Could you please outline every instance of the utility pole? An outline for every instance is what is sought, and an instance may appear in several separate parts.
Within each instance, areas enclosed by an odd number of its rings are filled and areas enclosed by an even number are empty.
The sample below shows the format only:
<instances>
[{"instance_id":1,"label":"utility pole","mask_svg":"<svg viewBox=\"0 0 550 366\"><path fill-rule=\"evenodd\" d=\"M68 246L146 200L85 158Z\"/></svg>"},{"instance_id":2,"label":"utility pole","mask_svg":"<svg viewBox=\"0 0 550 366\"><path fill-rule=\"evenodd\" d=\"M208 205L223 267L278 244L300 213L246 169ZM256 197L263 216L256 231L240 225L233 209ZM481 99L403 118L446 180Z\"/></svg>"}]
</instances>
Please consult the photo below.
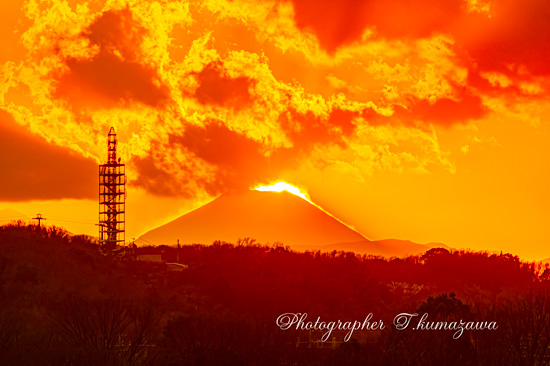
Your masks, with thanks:
<instances>
[{"instance_id":1,"label":"utility pole","mask_svg":"<svg viewBox=\"0 0 550 366\"><path fill-rule=\"evenodd\" d=\"M41 225L41 220L46 220L46 218L42 217L43 216L39 213L36 215L38 216L32 219L38 220L38 226L40 229Z\"/></svg>"}]
</instances>

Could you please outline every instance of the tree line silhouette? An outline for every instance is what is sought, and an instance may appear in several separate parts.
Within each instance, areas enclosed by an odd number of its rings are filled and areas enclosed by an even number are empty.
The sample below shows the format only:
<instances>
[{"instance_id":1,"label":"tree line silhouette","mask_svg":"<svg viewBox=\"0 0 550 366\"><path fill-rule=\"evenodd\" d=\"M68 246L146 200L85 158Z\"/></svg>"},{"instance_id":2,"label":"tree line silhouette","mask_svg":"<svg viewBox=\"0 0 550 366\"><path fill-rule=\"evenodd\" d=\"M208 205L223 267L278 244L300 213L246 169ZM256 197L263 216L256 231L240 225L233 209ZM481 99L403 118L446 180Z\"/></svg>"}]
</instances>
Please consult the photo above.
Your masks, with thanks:
<instances>
[{"instance_id":1,"label":"tree line silhouette","mask_svg":"<svg viewBox=\"0 0 550 366\"><path fill-rule=\"evenodd\" d=\"M165 261L187 263L188 269L174 273L163 263L123 260L101 255L94 238L72 235L59 228L30 226L19 222L0 227L0 363L7 365L389 365L544 365L550 363L550 275L547 266L525 262L510 254L432 249L422 255L391 259L345 252L296 252L281 244L262 245L251 239L241 240L235 244L216 242L211 245L160 246ZM306 331L280 330L275 323L276 317L285 312L307 312L311 318L321 317L326 320L362 320L369 312L386 323L386 329L369 334L355 331L352 341L332 343L320 348L311 339L319 336ZM498 330L466 331L456 340L449 331L396 330L391 324L395 315L402 312L427 313L432 321L497 321Z\"/></svg>"}]
</instances>

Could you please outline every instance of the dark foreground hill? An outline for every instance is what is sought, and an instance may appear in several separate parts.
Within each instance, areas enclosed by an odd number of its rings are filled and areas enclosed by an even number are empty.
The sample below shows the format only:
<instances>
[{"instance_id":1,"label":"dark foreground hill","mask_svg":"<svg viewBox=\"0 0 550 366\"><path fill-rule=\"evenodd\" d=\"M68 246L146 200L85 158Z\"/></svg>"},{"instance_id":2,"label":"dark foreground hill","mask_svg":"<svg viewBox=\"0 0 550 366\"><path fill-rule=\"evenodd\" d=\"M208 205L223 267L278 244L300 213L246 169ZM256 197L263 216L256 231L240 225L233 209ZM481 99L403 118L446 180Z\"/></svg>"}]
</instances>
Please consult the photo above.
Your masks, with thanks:
<instances>
[{"instance_id":1,"label":"dark foreground hill","mask_svg":"<svg viewBox=\"0 0 550 366\"><path fill-rule=\"evenodd\" d=\"M219 242L210 246L161 247L164 259L171 263L178 258L190 267L181 272L170 272L166 264L134 261L127 258L119 260L99 254L98 247L90 238L73 236L59 229L19 225L0 226L0 364L12 365L347 365L352 364L401 365L414 359L416 364L454 364L461 365L494 364L521 365L537 357L544 364L548 334L538 330L550 328L550 320L543 316L550 312L546 274L540 276L540 269L511 255L494 255L433 249L421 256L390 260L342 252L324 253L297 253L280 246L261 246L249 241L236 245ZM363 320L370 312L388 326L384 331L356 332L349 342L342 342L344 334L335 332L329 342L317 342L321 334L298 330L281 331L274 322L281 313L308 313L309 317L337 321ZM501 331L466 332L458 341L447 331L398 331L390 325L396 313L416 311L430 313L430 319L498 320ZM523 341L532 342L529 348L514 348Z\"/></svg>"}]
</instances>

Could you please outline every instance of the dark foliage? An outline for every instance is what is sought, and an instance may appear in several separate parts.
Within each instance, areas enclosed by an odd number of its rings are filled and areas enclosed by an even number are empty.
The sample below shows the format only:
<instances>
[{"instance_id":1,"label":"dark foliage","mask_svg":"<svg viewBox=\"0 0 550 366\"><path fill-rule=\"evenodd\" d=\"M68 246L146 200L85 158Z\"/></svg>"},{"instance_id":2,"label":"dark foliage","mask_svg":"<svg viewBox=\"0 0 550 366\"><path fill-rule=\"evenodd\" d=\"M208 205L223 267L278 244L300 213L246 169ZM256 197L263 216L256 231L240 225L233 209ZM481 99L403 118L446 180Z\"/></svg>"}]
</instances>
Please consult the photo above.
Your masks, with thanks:
<instances>
[{"instance_id":1,"label":"dark foliage","mask_svg":"<svg viewBox=\"0 0 550 366\"><path fill-rule=\"evenodd\" d=\"M16 223L0 227L0 364L14 365L367 365L545 365L550 361L550 310L548 270L532 263L524 263L513 255L433 249L421 256L388 259L343 252L322 253L318 252L297 253L281 245L260 245L249 239L233 244L216 242L212 245L192 245L179 248L161 247L165 262L179 262L190 266L181 272L172 272L166 263L144 262L101 255L93 238L71 235L60 228L28 226ZM335 332L327 342L318 342L319 335L303 330L282 331L275 324L276 317L285 312L308 313L309 320L361 320L371 312L387 326L383 331L357 331L349 342L342 342L343 334ZM466 331L454 340L454 330L397 330L392 324L395 314L416 313L415 322L426 313L430 322L497 321L498 330Z\"/></svg>"}]
</instances>

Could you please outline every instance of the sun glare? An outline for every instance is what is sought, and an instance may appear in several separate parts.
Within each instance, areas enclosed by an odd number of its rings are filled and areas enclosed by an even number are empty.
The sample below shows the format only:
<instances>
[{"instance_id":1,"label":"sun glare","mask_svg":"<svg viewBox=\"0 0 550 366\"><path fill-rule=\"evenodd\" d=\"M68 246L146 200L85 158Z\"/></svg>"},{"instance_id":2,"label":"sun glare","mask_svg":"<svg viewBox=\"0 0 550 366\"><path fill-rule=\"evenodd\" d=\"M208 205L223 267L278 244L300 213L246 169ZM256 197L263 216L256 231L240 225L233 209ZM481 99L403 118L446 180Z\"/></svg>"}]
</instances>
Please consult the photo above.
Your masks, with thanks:
<instances>
[{"instance_id":1,"label":"sun glare","mask_svg":"<svg viewBox=\"0 0 550 366\"><path fill-rule=\"evenodd\" d=\"M266 191L279 192L286 191L295 195L311 203L312 203L307 197L305 193L301 192L300 189L287 183L283 182L277 182L277 183L267 186L263 186L261 185L255 188L254 189L254 190L261 191Z\"/></svg>"}]
</instances>

